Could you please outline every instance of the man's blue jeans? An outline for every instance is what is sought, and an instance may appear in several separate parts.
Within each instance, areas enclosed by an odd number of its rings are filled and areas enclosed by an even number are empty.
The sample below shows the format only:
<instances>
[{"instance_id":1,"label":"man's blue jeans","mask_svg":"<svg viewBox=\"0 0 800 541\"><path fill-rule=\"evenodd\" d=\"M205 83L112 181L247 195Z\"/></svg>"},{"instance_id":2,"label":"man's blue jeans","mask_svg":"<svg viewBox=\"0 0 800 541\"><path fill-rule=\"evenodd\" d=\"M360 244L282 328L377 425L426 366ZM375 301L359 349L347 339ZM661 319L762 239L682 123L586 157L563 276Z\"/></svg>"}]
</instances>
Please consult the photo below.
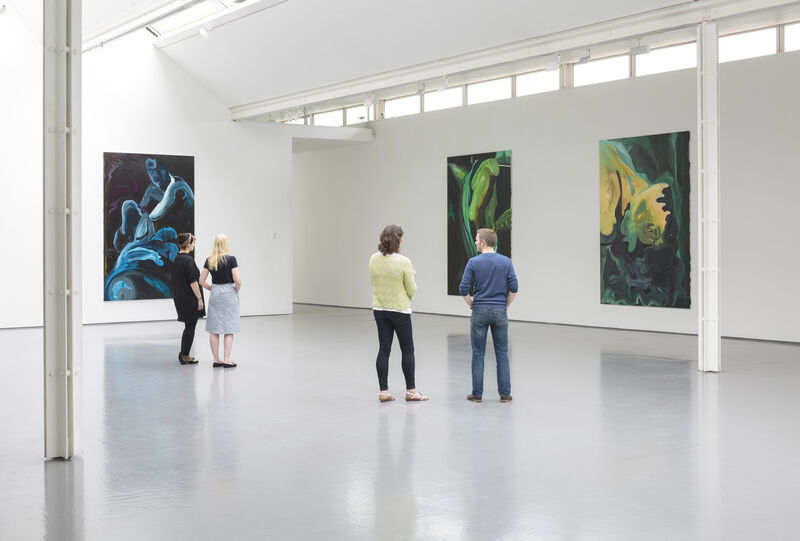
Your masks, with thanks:
<instances>
[{"instance_id":1,"label":"man's blue jeans","mask_svg":"<svg viewBox=\"0 0 800 541\"><path fill-rule=\"evenodd\" d=\"M511 395L510 372L508 354L508 320L506 307L497 306L473 306L470 322L472 353L472 373L473 387L472 394L477 397L481 397L483 393L484 365L484 359L488 329L491 328L497 366L497 375L498 391L501 396Z\"/></svg>"}]
</instances>

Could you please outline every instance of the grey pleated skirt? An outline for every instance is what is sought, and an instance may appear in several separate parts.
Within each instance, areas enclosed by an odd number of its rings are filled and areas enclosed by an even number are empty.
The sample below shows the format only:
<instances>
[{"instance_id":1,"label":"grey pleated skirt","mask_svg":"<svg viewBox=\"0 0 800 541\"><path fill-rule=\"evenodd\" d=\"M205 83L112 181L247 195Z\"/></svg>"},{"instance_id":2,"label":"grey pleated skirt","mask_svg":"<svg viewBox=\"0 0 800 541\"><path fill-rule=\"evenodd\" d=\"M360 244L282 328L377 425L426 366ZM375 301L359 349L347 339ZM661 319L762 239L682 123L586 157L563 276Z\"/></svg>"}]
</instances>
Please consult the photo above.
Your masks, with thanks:
<instances>
[{"instance_id":1,"label":"grey pleated skirt","mask_svg":"<svg viewBox=\"0 0 800 541\"><path fill-rule=\"evenodd\" d=\"M225 284L212 284L208 303L208 307L206 321L206 331L211 334L232 334L240 332L240 309L238 292L237 292L233 283L227 283Z\"/></svg>"}]
</instances>

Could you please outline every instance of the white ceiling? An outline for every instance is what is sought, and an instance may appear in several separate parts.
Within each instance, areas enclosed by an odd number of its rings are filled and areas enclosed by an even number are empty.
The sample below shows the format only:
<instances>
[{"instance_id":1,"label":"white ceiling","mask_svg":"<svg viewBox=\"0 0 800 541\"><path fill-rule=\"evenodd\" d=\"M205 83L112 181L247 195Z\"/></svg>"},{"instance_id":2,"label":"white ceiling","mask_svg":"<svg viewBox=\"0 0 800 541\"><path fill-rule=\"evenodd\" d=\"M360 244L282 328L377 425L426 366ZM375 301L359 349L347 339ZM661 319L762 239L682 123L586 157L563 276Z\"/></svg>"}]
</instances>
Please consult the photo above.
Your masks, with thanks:
<instances>
[{"instance_id":1,"label":"white ceiling","mask_svg":"<svg viewBox=\"0 0 800 541\"><path fill-rule=\"evenodd\" d=\"M407 0L400 2L380 0L287 0L275 6L275 0L261 0L267 8L215 28L206 39L195 32L182 40L162 47L164 52L230 107L302 92L332 84L524 40L535 37L675 5L691 3L684 0L566 0L550 1L510 0ZM87 0L92 3L124 4L135 0ZM259 0L251 0L246 4L253 8Z\"/></svg>"},{"instance_id":2,"label":"white ceiling","mask_svg":"<svg viewBox=\"0 0 800 541\"><path fill-rule=\"evenodd\" d=\"M5 6L6 10L5 14L0 14L1 16L19 19L38 42L42 42L43 26L43 6L42 2L31 2L28 0L0 0L0 6ZM14 54L14 51L2 51L6 54Z\"/></svg>"},{"instance_id":3,"label":"white ceiling","mask_svg":"<svg viewBox=\"0 0 800 541\"><path fill-rule=\"evenodd\" d=\"M84 38L90 38L115 27L123 24L142 15L166 5L174 2L174 0L82 0L82 31Z\"/></svg>"}]
</instances>

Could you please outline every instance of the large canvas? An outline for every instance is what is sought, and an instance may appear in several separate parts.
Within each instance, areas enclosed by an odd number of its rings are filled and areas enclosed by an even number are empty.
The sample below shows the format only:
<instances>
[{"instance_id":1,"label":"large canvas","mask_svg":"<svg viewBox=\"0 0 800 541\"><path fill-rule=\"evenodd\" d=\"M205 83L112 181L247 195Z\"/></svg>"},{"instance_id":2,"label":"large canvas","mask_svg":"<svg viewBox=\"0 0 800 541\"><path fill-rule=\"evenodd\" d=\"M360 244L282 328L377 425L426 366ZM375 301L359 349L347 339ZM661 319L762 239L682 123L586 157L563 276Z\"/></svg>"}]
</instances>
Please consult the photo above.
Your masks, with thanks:
<instances>
[{"instance_id":1,"label":"large canvas","mask_svg":"<svg viewBox=\"0 0 800 541\"><path fill-rule=\"evenodd\" d=\"M608 304L685 308L690 307L690 279L689 196L690 184L689 131L600 141L600 239L601 303Z\"/></svg>"},{"instance_id":2,"label":"large canvas","mask_svg":"<svg viewBox=\"0 0 800 541\"><path fill-rule=\"evenodd\" d=\"M448 295L459 295L459 286L467 261L478 253L473 241L479 228L491 228L497 232L498 240L496 252L511 257L511 150L497 152L450 157L447 162L448 271Z\"/></svg>"},{"instance_id":3,"label":"large canvas","mask_svg":"<svg viewBox=\"0 0 800 541\"><path fill-rule=\"evenodd\" d=\"M172 298L171 278L172 264L178 252L176 241L177 234L183 232L194 233L194 157L150 154L104 153L104 300L111 301L164 298Z\"/></svg>"}]
</instances>

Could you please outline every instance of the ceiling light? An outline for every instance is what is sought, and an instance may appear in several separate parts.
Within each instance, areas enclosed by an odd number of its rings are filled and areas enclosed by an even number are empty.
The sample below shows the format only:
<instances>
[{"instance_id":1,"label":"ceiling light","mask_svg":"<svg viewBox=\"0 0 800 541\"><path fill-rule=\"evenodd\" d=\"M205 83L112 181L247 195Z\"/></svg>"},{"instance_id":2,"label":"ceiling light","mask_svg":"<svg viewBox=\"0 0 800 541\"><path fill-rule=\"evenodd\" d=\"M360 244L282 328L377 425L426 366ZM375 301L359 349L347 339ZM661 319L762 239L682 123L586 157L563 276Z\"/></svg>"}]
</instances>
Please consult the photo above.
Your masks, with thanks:
<instances>
[{"instance_id":1,"label":"ceiling light","mask_svg":"<svg viewBox=\"0 0 800 541\"><path fill-rule=\"evenodd\" d=\"M424 94L425 92L425 83L423 82L419 84L417 89L416 94L420 96Z\"/></svg>"},{"instance_id":2,"label":"ceiling light","mask_svg":"<svg viewBox=\"0 0 800 541\"><path fill-rule=\"evenodd\" d=\"M363 105L367 109L375 104L375 94L373 91L364 101Z\"/></svg>"},{"instance_id":3,"label":"ceiling light","mask_svg":"<svg viewBox=\"0 0 800 541\"><path fill-rule=\"evenodd\" d=\"M235 4L239 4L244 2L247 0L233 0L234 5Z\"/></svg>"},{"instance_id":4,"label":"ceiling light","mask_svg":"<svg viewBox=\"0 0 800 541\"><path fill-rule=\"evenodd\" d=\"M441 92L447 89L448 87L448 79L447 75L445 75L442 80L440 84L437 88L437 92Z\"/></svg>"},{"instance_id":5,"label":"ceiling light","mask_svg":"<svg viewBox=\"0 0 800 541\"><path fill-rule=\"evenodd\" d=\"M84 40L82 44L82 52L86 52L96 47L99 47L114 40L151 25L157 24L163 20L187 11L192 10L201 5L201 0L175 0L159 8L148 12L124 24L102 33L92 36L83 36ZM164 33L163 28L160 33Z\"/></svg>"},{"instance_id":6,"label":"ceiling light","mask_svg":"<svg viewBox=\"0 0 800 541\"><path fill-rule=\"evenodd\" d=\"M641 44L634 47L630 49L630 54L635 56L637 55L648 54L650 51L650 46L648 45L641 45Z\"/></svg>"},{"instance_id":7,"label":"ceiling light","mask_svg":"<svg viewBox=\"0 0 800 541\"><path fill-rule=\"evenodd\" d=\"M209 26L204 26L200 28L199 33L203 38L208 38L213 29L213 27Z\"/></svg>"},{"instance_id":8,"label":"ceiling light","mask_svg":"<svg viewBox=\"0 0 800 541\"><path fill-rule=\"evenodd\" d=\"M553 56L553 58L545 64L546 71L555 71L559 69L561 56L559 52Z\"/></svg>"}]
</instances>

